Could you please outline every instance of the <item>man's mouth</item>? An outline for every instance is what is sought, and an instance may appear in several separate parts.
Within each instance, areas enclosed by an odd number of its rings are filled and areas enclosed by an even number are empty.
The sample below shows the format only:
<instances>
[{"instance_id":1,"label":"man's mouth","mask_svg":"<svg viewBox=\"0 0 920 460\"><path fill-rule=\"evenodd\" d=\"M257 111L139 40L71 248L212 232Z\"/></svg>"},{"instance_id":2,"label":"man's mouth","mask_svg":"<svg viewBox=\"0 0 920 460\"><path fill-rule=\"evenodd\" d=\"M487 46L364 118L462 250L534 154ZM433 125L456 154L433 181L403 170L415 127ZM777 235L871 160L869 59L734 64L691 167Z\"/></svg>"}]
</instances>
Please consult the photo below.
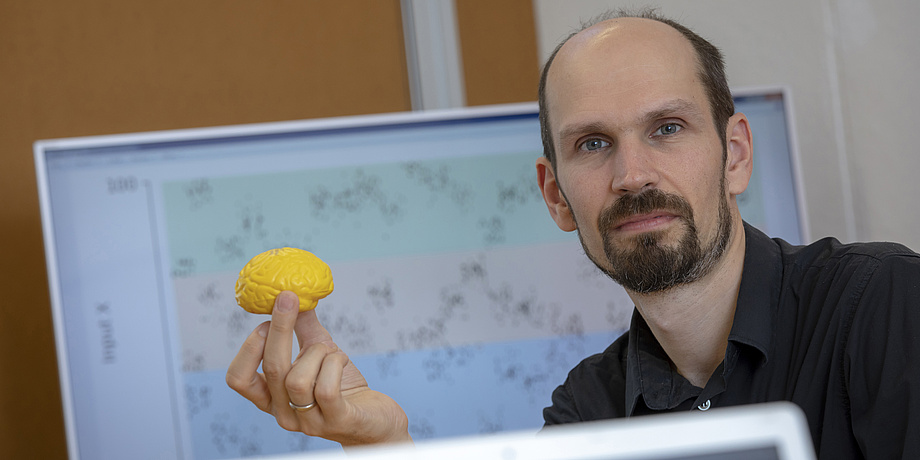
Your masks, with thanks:
<instances>
[{"instance_id":1,"label":"man's mouth","mask_svg":"<svg viewBox=\"0 0 920 460\"><path fill-rule=\"evenodd\" d=\"M657 230L669 224L680 217L676 214L666 211L654 211L649 213L633 215L618 221L613 225L613 230L619 232L641 232Z\"/></svg>"}]
</instances>

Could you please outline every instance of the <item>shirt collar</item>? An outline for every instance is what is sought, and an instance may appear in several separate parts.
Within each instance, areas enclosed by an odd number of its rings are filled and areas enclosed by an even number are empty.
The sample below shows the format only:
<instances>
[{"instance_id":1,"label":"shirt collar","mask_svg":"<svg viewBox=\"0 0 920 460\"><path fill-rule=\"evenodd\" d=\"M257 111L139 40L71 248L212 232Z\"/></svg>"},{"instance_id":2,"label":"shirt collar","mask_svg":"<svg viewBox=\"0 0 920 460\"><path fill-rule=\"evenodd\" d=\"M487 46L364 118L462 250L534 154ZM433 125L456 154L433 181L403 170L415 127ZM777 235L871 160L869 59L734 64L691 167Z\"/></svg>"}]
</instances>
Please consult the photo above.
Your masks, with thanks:
<instances>
[{"instance_id":1,"label":"shirt collar","mask_svg":"<svg viewBox=\"0 0 920 460\"><path fill-rule=\"evenodd\" d=\"M672 378L670 370L670 363L664 351L659 344L642 316L634 309L628 336L626 388L626 416L633 415L639 397L643 396L646 401L652 399L652 405L658 406L670 399L668 394L672 387Z\"/></svg>"},{"instance_id":2,"label":"shirt collar","mask_svg":"<svg viewBox=\"0 0 920 460\"><path fill-rule=\"evenodd\" d=\"M737 304L729 341L751 347L761 353L764 364L768 359L772 347L774 316L773 307L778 301L782 278L782 263L780 249L776 243L754 227L744 223L745 235L745 254L742 277ZM633 415L639 397L642 396L649 408L658 410L667 408L679 402L672 401L675 382L670 369L670 362L651 332L647 324L638 312L634 310L628 339L626 385L626 416ZM722 372L730 372L730 368Z\"/></svg>"},{"instance_id":3,"label":"shirt collar","mask_svg":"<svg viewBox=\"0 0 920 460\"><path fill-rule=\"evenodd\" d=\"M783 264L780 249L776 242L754 227L744 222L746 241L746 248L741 283L732 327L729 337L730 341L750 346L760 352L764 363L768 361L773 345L775 315L774 306L778 304L781 289Z\"/></svg>"}]
</instances>

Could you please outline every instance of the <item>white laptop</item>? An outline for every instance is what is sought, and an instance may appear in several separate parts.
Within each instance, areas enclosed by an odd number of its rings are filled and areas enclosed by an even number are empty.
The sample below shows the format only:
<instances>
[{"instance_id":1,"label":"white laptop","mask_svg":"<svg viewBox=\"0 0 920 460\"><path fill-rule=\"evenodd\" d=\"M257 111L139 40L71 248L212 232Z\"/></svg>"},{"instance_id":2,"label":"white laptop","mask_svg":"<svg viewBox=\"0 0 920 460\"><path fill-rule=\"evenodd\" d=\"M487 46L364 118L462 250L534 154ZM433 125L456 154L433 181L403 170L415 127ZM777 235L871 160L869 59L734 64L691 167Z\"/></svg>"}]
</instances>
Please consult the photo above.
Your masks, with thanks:
<instances>
[{"instance_id":1,"label":"white laptop","mask_svg":"<svg viewBox=\"0 0 920 460\"><path fill-rule=\"evenodd\" d=\"M342 452L271 458L322 460L347 458L351 460L470 460L718 460L807 460L816 458L803 413L791 402L772 403L710 410L704 413L692 412L639 417L552 427L536 435L532 432L517 432L475 437L454 438L410 445L352 449L347 455Z\"/></svg>"}]
</instances>

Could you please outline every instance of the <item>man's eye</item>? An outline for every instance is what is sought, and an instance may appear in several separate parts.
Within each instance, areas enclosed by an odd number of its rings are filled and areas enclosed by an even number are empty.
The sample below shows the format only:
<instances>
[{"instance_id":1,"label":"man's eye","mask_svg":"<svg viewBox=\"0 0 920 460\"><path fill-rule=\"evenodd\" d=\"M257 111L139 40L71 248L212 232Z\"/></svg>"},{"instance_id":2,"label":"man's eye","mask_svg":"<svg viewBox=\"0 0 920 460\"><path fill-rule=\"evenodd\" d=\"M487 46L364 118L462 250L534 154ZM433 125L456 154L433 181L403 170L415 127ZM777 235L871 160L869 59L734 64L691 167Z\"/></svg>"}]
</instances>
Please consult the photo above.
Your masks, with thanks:
<instances>
[{"instance_id":1,"label":"man's eye","mask_svg":"<svg viewBox=\"0 0 920 460\"><path fill-rule=\"evenodd\" d=\"M589 139L582 144L582 148L585 150L592 151L601 149L610 146L610 143L601 139Z\"/></svg>"},{"instance_id":2,"label":"man's eye","mask_svg":"<svg viewBox=\"0 0 920 460\"><path fill-rule=\"evenodd\" d=\"M664 135L671 135L676 133L682 129L681 125L674 123L668 123L663 125L656 130L655 134Z\"/></svg>"}]
</instances>

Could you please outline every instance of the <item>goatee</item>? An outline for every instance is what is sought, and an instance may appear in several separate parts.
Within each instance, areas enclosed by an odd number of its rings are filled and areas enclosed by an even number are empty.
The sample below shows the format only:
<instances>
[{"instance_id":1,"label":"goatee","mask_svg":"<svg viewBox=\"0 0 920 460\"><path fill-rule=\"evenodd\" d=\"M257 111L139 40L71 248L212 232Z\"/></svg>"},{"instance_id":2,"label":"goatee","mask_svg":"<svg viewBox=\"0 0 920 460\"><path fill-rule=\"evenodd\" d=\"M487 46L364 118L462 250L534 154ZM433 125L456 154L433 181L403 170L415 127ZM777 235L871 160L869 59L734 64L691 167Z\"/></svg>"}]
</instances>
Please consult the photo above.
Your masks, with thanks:
<instances>
[{"instance_id":1,"label":"goatee","mask_svg":"<svg viewBox=\"0 0 920 460\"><path fill-rule=\"evenodd\" d=\"M720 203L718 216L719 222L718 233L706 248L703 247L690 205L683 197L656 189L650 189L638 194L624 195L601 214L598 220L598 228L602 236L605 256L608 264L600 264L581 241L589 258L605 273L617 283L634 292L647 293L661 292L677 286L698 280L711 271L721 257L730 240L732 220L727 201L723 198ZM610 234L615 223L631 216L650 213L656 211L666 211L677 216L685 228L676 246L665 245L662 241L666 235L664 231L645 232L617 245ZM724 181L720 188L724 191Z\"/></svg>"}]
</instances>

